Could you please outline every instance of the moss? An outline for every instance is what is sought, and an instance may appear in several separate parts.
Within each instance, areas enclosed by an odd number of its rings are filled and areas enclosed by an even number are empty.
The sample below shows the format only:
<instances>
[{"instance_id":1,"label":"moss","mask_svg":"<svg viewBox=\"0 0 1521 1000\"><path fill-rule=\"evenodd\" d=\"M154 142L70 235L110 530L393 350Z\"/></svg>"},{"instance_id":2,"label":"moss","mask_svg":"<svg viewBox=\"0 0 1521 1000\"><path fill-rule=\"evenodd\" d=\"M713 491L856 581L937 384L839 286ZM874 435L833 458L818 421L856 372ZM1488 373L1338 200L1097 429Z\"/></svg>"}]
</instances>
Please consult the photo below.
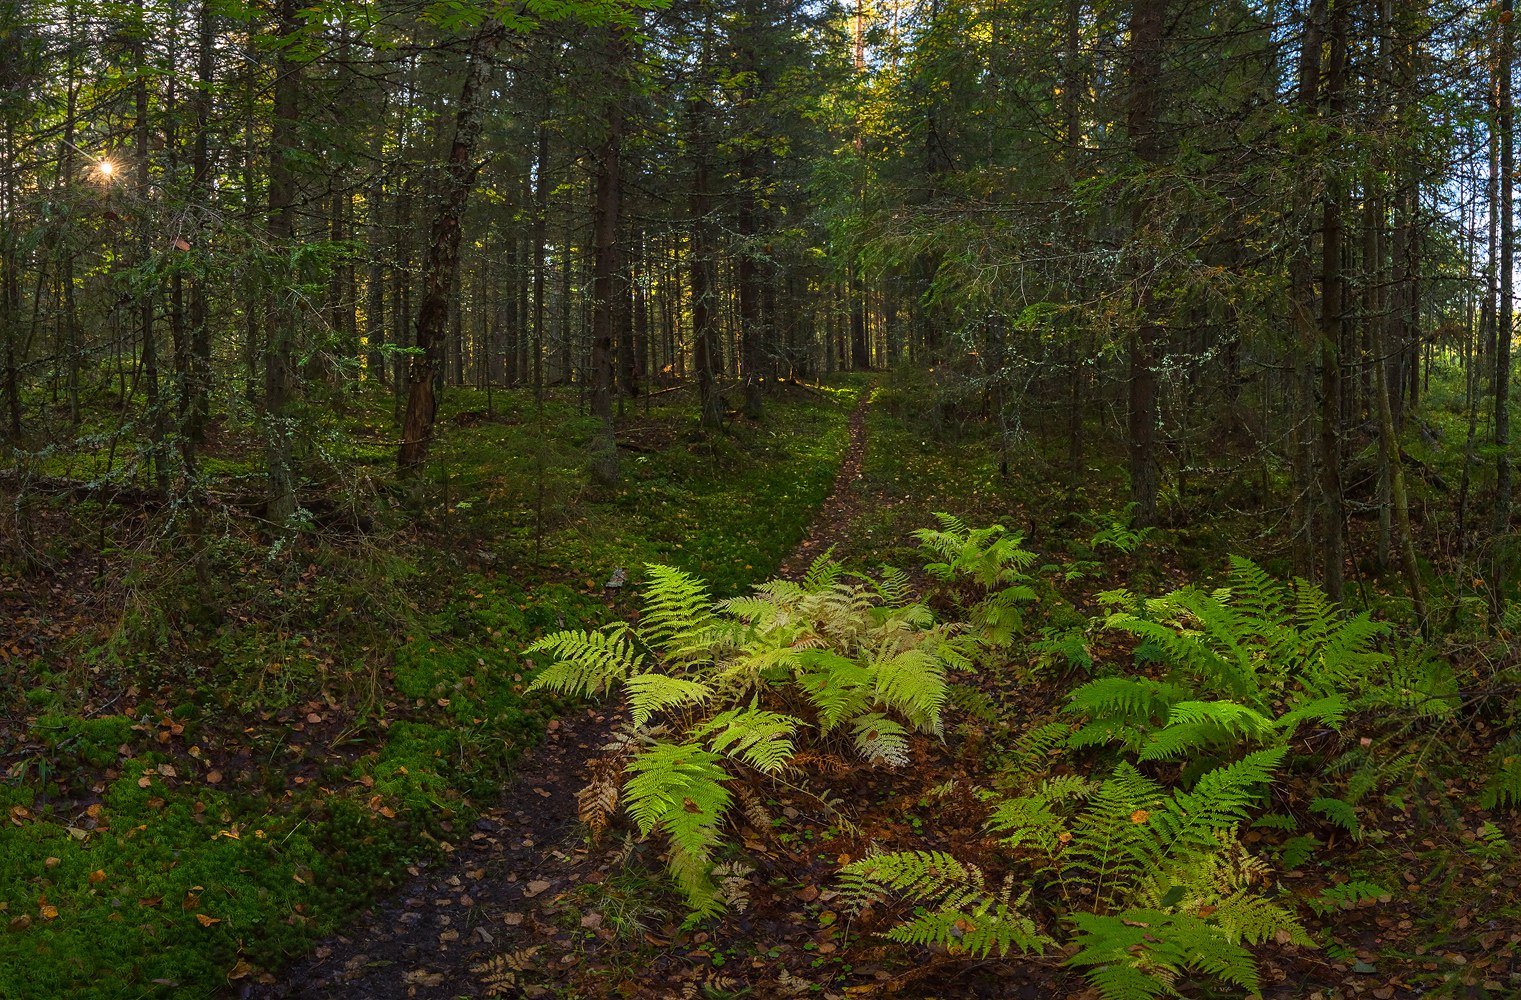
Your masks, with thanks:
<instances>
[{"instance_id":1,"label":"moss","mask_svg":"<svg viewBox=\"0 0 1521 1000\"><path fill-rule=\"evenodd\" d=\"M131 741L133 721L125 716L105 716L91 719L69 716L48 714L38 717L33 726L34 731L45 746L61 760L74 760L94 768L106 768L117 761L119 747Z\"/></svg>"},{"instance_id":2,"label":"moss","mask_svg":"<svg viewBox=\"0 0 1521 1000\"><path fill-rule=\"evenodd\" d=\"M0 937L0 998L215 996L238 963L274 968L368 903L435 841L453 836L500 788L513 758L536 740L555 705L520 697L536 666L515 652L546 631L599 624L609 613L603 582L616 566L630 570L632 591L644 562L669 562L707 574L720 592L734 592L770 574L796 542L831 484L846 441L845 419L860 379L819 398L777 400L762 422L727 436L697 439L689 400L653 405L645 418L660 447L625 456L623 487L597 496L585 492L585 441L595 424L577 415L571 394L552 400L542 434L524 393L495 394L498 419L455 423L456 415L485 408L484 395L450 391L434 475L439 515L427 526L452 543L434 553L410 533L367 537L360 545L316 537L292 560L232 531L215 547L217 602L231 611L219 625L189 613L206 600L179 560L143 561L131 577L148 610L93 638L85 662L105 675L172 695L157 708L203 730L208 751L227 738L243 743L250 763L213 786L198 761L155 754L120 759L119 746L145 743L126 717L78 718L62 713L67 688L57 678L32 677L28 703L45 715L53 750L75 773L38 776L0 787L0 806L29 809L23 825L0 828L0 923L27 916L26 927ZM319 780L293 784L277 713L318 698L343 698L355 721L344 760L327 766ZM346 432L384 437L394 401L386 391L363 388L346 404ZM97 817L59 808L54 782L94 785L107 765L121 771L106 784ZM347 463L389 462L390 454L372 447L334 445L330 452ZM539 547L530 528L541 477L547 515ZM240 458L207 465L212 476L240 475ZM494 570L466 573L461 564L489 551ZM155 772L165 762L176 765L176 778Z\"/></svg>"}]
</instances>

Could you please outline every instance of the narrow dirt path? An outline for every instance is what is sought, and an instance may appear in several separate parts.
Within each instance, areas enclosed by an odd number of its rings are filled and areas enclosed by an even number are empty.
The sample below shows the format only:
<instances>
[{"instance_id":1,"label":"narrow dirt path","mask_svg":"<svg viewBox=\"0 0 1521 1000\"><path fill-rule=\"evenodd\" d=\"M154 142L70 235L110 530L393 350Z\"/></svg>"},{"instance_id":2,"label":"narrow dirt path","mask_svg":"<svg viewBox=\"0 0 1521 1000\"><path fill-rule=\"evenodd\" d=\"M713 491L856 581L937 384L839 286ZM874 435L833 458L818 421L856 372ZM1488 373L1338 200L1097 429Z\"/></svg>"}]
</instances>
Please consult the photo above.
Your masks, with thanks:
<instances>
[{"instance_id":1,"label":"narrow dirt path","mask_svg":"<svg viewBox=\"0 0 1521 1000\"><path fill-rule=\"evenodd\" d=\"M502 801L444 847L444 856L425 866L409 868L410 877L398 890L363 914L347 930L319 944L308 957L289 967L277 983L246 983L235 995L253 1000L314 1000L343 997L347 1000L448 1000L489 995L480 966L497 958L510 976L515 965L523 966L523 982L500 991L503 996L548 996L555 965L572 966L583 959L575 938L586 930L558 922L564 911L548 904L581 884L600 880L609 864L609 851L589 849L578 816L576 793L584 783L587 765L605 743L622 716L614 708L587 708L551 723L544 744L528 753ZM779 574L796 578L840 537L863 502L858 486L866 448L865 395L849 417L849 443L832 491L813 520L808 535L783 563Z\"/></svg>"},{"instance_id":2,"label":"narrow dirt path","mask_svg":"<svg viewBox=\"0 0 1521 1000\"><path fill-rule=\"evenodd\" d=\"M812 522L807 536L781 564L778 575L795 580L803 576L813 561L839 541L860 510L866 498L857 485L862 477L867 444L866 417L868 392L864 392L849 419L849 442L832 490Z\"/></svg>"}]
</instances>

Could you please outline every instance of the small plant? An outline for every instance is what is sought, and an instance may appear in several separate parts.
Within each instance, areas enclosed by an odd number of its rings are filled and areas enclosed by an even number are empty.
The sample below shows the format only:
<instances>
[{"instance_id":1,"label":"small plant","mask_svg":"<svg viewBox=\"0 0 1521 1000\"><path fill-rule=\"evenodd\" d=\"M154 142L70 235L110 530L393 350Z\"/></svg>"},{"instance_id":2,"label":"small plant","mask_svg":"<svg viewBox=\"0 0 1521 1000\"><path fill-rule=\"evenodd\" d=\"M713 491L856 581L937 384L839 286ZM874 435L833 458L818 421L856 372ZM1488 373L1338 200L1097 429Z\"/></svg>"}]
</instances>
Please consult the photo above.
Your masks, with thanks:
<instances>
[{"instance_id":1,"label":"small plant","mask_svg":"<svg viewBox=\"0 0 1521 1000\"><path fill-rule=\"evenodd\" d=\"M1133 502L1119 511L1099 514L1086 519L1098 529L1087 542L1091 549L1111 548L1122 554L1128 555L1136 551L1149 538L1153 529L1146 527L1134 527L1134 517L1136 506Z\"/></svg>"},{"instance_id":2,"label":"small plant","mask_svg":"<svg viewBox=\"0 0 1521 1000\"><path fill-rule=\"evenodd\" d=\"M947 583L966 585L974 596L960 602L970 625L993 646L1007 646L1023 628L1022 606L1037 601L1037 595L1026 572L1037 562L1037 555L1023 548L1021 535L1008 533L1002 525L973 529L951 514L937 513L940 529L919 529L913 533L924 552L933 560L924 567L930 574Z\"/></svg>"},{"instance_id":3,"label":"small plant","mask_svg":"<svg viewBox=\"0 0 1521 1000\"><path fill-rule=\"evenodd\" d=\"M669 870L694 913L707 916L725 908L725 894L712 878L726 828L734 819L765 812L752 785L763 786L793 769L802 743L847 746L865 765L900 766L909 761L911 733L940 734L953 671L969 670L979 642L960 625L937 623L926 607L910 599L901 574L888 573L877 579L847 578L839 565L826 558L816 561L801 583L773 579L748 596L715 603L699 579L670 567L648 566L649 581L638 626L619 624L600 631L563 631L529 646L527 654L549 653L553 660L529 688L585 695L622 687L630 709L630 721L594 768L593 781L581 795L582 816L594 830L604 827L620 803L645 838L658 834L666 840Z\"/></svg>"}]
</instances>

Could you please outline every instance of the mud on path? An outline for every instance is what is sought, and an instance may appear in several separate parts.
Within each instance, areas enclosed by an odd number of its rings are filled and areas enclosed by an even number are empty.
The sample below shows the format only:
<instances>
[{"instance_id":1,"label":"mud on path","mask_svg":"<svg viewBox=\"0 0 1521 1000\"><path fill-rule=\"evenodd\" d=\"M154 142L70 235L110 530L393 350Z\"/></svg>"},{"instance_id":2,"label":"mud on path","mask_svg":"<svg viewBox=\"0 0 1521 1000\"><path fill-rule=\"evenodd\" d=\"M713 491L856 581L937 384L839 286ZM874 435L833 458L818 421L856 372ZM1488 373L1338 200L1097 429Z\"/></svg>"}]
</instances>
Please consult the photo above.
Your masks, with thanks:
<instances>
[{"instance_id":1,"label":"mud on path","mask_svg":"<svg viewBox=\"0 0 1521 1000\"><path fill-rule=\"evenodd\" d=\"M587 768L622 718L615 707L592 707L551 722L544 743L526 754L505 797L429 864L408 868L410 877L396 891L284 971L276 983L245 983L234 995L252 1000L389 1000L500 996L554 997L580 962L597 960L589 951L622 947L592 913L566 927L566 908L556 902L576 888L604 880L624 848L616 842L590 847L578 817L577 791L584 785ZM800 578L815 559L841 538L864 500L858 487L866 448L865 395L849 417L849 443L833 488L803 540L782 565L779 575ZM669 996L698 995L686 986L671 982ZM491 993L494 972L501 989Z\"/></svg>"}]
</instances>

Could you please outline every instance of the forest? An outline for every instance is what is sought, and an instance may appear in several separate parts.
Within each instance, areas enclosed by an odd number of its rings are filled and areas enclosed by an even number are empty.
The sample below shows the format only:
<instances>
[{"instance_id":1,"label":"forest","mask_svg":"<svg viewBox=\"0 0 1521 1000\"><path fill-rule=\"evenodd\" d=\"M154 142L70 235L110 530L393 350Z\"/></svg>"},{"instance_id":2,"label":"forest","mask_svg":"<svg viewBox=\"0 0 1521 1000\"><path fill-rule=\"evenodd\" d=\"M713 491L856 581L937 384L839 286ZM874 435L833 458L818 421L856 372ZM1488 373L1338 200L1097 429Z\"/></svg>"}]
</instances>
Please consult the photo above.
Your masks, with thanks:
<instances>
[{"instance_id":1,"label":"forest","mask_svg":"<svg viewBox=\"0 0 1521 1000\"><path fill-rule=\"evenodd\" d=\"M593 998L1498 998L1521 996L1521 524L1516 511L1517 36L1508 0L0 0L0 999Z\"/></svg>"}]
</instances>

